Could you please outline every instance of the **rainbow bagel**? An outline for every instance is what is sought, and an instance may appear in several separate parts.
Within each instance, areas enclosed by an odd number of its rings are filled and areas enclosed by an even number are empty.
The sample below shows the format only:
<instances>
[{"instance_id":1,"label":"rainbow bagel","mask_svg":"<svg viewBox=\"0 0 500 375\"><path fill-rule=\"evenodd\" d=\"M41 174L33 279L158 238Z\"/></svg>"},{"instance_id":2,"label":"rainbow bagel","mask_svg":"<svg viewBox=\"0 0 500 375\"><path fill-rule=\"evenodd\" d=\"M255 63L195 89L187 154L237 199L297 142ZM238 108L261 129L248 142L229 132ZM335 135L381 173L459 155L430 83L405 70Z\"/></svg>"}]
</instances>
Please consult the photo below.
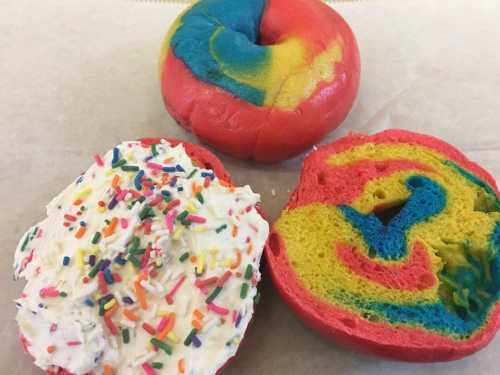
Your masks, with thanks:
<instances>
[{"instance_id":1,"label":"rainbow bagel","mask_svg":"<svg viewBox=\"0 0 500 375\"><path fill-rule=\"evenodd\" d=\"M327 5L318 0L254 0L242 1L220 0L200 0L186 10L172 25L163 45L160 61L161 88L166 108L179 124L195 133L200 139L236 157L261 161L279 161L304 151L341 123L348 113L356 96L359 82L359 54L354 36L346 22Z\"/></svg>"},{"instance_id":2,"label":"rainbow bagel","mask_svg":"<svg viewBox=\"0 0 500 375\"><path fill-rule=\"evenodd\" d=\"M370 136L352 135L320 148L306 158L298 186L274 226L268 241L266 253L271 274L282 296L306 323L326 336L363 351L395 359L411 361L443 361L461 358L482 348L493 338L500 325L500 198L494 179L482 168L469 160L454 147L435 138L400 130L389 130Z\"/></svg>"}]
</instances>

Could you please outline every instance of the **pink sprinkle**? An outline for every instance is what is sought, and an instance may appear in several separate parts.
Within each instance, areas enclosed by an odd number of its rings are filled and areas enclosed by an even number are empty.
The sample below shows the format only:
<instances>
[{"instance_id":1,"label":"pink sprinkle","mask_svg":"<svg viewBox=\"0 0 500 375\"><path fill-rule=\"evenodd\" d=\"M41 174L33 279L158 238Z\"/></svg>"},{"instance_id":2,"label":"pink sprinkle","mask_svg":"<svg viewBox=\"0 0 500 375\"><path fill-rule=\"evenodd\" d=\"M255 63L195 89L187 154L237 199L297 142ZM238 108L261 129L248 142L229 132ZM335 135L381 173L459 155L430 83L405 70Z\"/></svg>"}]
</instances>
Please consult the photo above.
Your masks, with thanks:
<instances>
[{"instance_id":1,"label":"pink sprinkle","mask_svg":"<svg viewBox=\"0 0 500 375\"><path fill-rule=\"evenodd\" d=\"M152 195L153 195L153 191L150 189L146 189L148 190L145 190L143 194L144 194L144 196L148 197Z\"/></svg>"},{"instance_id":2,"label":"pink sprinkle","mask_svg":"<svg viewBox=\"0 0 500 375\"><path fill-rule=\"evenodd\" d=\"M40 289L39 294L39 295L41 298L52 297L58 297L59 295L59 291L54 287L48 287Z\"/></svg>"},{"instance_id":3,"label":"pink sprinkle","mask_svg":"<svg viewBox=\"0 0 500 375\"><path fill-rule=\"evenodd\" d=\"M206 222L206 218L200 216L189 214L186 219L192 222L197 223L204 223Z\"/></svg>"},{"instance_id":4,"label":"pink sprinkle","mask_svg":"<svg viewBox=\"0 0 500 375\"><path fill-rule=\"evenodd\" d=\"M151 232L152 221L149 219L145 219L143 223L143 229L145 234L150 234Z\"/></svg>"},{"instance_id":5,"label":"pink sprinkle","mask_svg":"<svg viewBox=\"0 0 500 375\"><path fill-rule=\"evenodd\" d=\"M81 341L68 341L67 344L69 346L77 346L82 344Z\"/></svg>"},{"instance_id":6,"label":"pink sprinkle","mask_svg":"<svg viewBox=\"0 0 500 375\"><path fill-rule=\"evenodd\" d=\"M146 268L149 262L151 250L151 247L149 246L147 246L146 250L141 262L141 269L142 269Z\"/></svg>"},{"instance_id":7,"label":"pink sprinkle","mask_svg":"<svg viewBox=\"0 0 500 375\"><path fill-rule=\"evenodd\" d=\"M99 154L95 154L94 157L95 160L98 166L104 166L104 164L103 160Z\"/></svg>"},{"instance_id":8,"label":"pink sprinkle","mask_svg":"<svg viewBox=\"0 0 500 375\"><path fill-rule=\"evenodd\" d=\"M237 316L237 311L235 310L233 310L232 317L232 322L235 323Z\"/></svg>"},{"instance_id":9,"label":"pink sprinkle","mask_svg":"<svg viewBox=\"0 0 500 375\"><path fill-rule=\"evenodd\" d=\"M228 215L231 216L233 215L233 209L232 208L228 210Z\"/></svg>"},{"instance_id":10,"label":"pink sprinkle","mask_svg":"<svg viewBox=\"0 0 500 375\"><path fill-rule=\"evenodd\" d=\"M58 327L59 326L55 323L52 323L50 327L50 330L49 330L51 333L56 331Z\"/></svg>"},{"instance_id":11,"label":"pink sprinkle","mask_svg":"<svg viewBox=\"0 0 500 375\"><path fill-rule=\"evenodd\" d=\"M184 274L177 282L170 292L164 297L169 305L173 304L173 297L177 291L181 286L184 281L186 280L186 276Z\"/></svg>"},{"instance_id":12,"label":"pink sprinkle","mask_svg":"<svg viewBox=\"0 0 500 375\"><path fill-rule=\"evenodd\" d=\"M146 165L148 168L156 170L162 170L163 168L163 166L157 163L152 162L148 162Z\"/></svg>"},{"instance_id":13,"label":"pink sprinkle","mask_svg":"<svg viewBox=\"0 0 500 375\"><path fill-rule=\"evenodd\" d=\"M178 212L176 209L174 209L168 213L165 217L165 221L168 229L170 233L173 233L174 229L174 225L173 224Z\"/></svg>"},{"instance_id":14,"label":"pink sprinkle","mask_svg":"<svg viewBox=\"0 0 500 375\"><path fill-rule=\"evenodd\" d=\"M145 361L142 365L142 367L147 375L156 375L156 373L152 367L146 362Z\"/></svg>"},{"instance_id":15,"label":"pink sprinkle","mask_svg":"<svg viewBox=\"0 0 500 375\"><path fill-rule=\"evenodd\" d=\"M167 324L170 318L170 316L164 316L158 325L156 330L159 332L163 331L163 330Z\"/></svg>"},{"instance_id":16,"label":"pink sprinkle","mask_svg":"<svg viewBox=\"0 0 500 375\"><path fill-rule=\"evenodd\" d=\"M115 198L117 202L119 202L123 200L128 192L128 190L126 189L122 189L124 190L120 190L118 194L117 194Z\"/></svg>"},{"instance_id":17,"label":"pink sprinkle","mask_svg":"<svg viewBox=\"0 0 500 375\"><path fill-rule=\"evenodd\" d=\"M41 238L43 234L43 229L39 229L37 233L36 239L37 238Z\"/></svg>"},{"instance_id":18,"label":"pink sprinkle","mask_svg":"<svg viewBox=\"0 0 500 375\"><path fill-rule=\"evenodd\" d=\"M225 316L225 315L229 314L229 310L225 308L218 306L212 303L211 303L207 305L208 310L212 311L217 314Z\"/></svg>"},{"instance_id":19,"label":"pink sprinkle","mask_svg":"<svg viewBox=\"0 0 500 375\"><path fill-rule=\"evenodd\" d=\"M199 288L203 295L208 295L209 293L209 289L207 287L203 286L201 287L199 287Z\"/></svg>"},{"instance_id":20,"label":"pink sprinkle","mask_svg":"<svg viewBox=\"0 0 500 375\"><path fill-rule=\"evenodd\" d=\"M121 218L120 220L120 224L121 228L126 229L128 226L128 220L125 218Z\"/></svg>"}]
</instances>

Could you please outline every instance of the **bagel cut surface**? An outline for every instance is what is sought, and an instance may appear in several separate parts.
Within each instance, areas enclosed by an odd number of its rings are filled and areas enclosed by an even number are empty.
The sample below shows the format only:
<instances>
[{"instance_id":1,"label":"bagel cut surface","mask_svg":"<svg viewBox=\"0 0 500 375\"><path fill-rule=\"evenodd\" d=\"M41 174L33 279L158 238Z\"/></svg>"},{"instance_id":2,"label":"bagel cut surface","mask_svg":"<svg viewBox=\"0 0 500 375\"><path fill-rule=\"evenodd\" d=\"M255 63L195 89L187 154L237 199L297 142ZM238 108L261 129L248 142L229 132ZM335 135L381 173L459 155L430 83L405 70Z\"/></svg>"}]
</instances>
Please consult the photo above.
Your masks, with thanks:
<instances>
[{"instance_id":1,"label":"bagel cut surface","mask_svg":"<svg viewBox=\"0 0 500 375\"><path fill-rule=\"evenodd\" d=\"M500 200L495 182L489 174L450 145L431 137L400 130L390 130L370 136L351 135L318 149L306 158L299 183L288 204L274 225L268 244L267 256L274 281L284 298L304 321L327 336L357 349L392 358L411 361L443 361L461 358L482 348L494 337L499 325L500 257Z\"/></svg>"}]
</instances>

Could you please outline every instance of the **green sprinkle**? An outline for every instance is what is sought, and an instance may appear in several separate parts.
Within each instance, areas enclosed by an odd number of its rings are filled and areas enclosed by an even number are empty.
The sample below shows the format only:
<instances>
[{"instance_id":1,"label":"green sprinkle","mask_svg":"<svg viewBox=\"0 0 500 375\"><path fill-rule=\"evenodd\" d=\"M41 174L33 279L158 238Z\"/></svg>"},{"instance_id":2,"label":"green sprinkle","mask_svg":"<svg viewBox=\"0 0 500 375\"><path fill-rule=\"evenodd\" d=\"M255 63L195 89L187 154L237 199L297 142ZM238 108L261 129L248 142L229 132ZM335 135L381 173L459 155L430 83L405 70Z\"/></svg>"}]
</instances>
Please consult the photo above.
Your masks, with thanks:
<instances>
[{"instance_id":1,"label":"green sprinkle","mask_svg":"<svg viewBox=\"0 0 500 375\"><path fill-rule=\"evenodd\" d=\"M105 308L104 307L105 303L101 303L99 306L99 316L104 316L105 312Z\"/></svg>"},{"instance_id":2,"label":"green sprinkle","mask_svg":"<svg viewBox=\"0 0 500 375\"><path fill-rule=\"evenodd\" d=\"M186 210L183 211L178 215L176 219L180 221L182 221L188 216L189 212Z\"/></svg>"},{"instance_id":3,"label":"green sprinkle","mask_svg":"<svg viewBox=\"0 0 500 375\"><path fill-rule=\"evenodd\" d=\"M91 243L95 245L96 244L98 244L100 240L102 235L101 234L100 232L96 232L94 235L93 239L92 239Z\"/></svg>"},{"instance_id":4,"label":"green sprinkle","mask_svg":"<svg viewBox=\"0 0 500 375\"><path fill-rule=\"evenodd\" d=\"M144 254L146 249L144 248L134 248L129 250L129 254L134 255L140 255Z\"/></svg>"},{"instance_id":5,"label":"green sprinkle","mask_svg":"<svg viewBox=\"0 0 500 375\"><path fill-rule=\"evenodd\" d=\"M248 293L249 287L249 285L247 283L243 283L241 287L240 296L241 299L245 299Z\"/></svg>"},{"instance_id":6,"label":"green sprinkle","mask_svg":"<svg viewBox=\"0 0 500 375\"><path fill-rule=\"evenodd\" d=\"M182 225L186 226L190 226L192 223L192 222L186 219L180 221Z\"/></svg>"},{"instance_id":7,"label":"green sprinkle","mask_svg":"<svg viewBox=\"0 0 500 375\"><path fill-rule=\"evenodd\" d=\"M224 224L220 226L221 227L216 228L216 233L219 233L223 230L227 228L227 224Z\"/></svg>"},{"instance_id":8,"label":"green sprinkle","mask_svg":"<svg viewBox=\"0 0 500 375\"><path fill-rule=\"evenodd\" d=\"M66 292L62 291L63 292L59 292L59 296L63 298L67 297L68 295Z\"/></svg>"},{"instance_id":9,"label":"green sprinkle","mask_svg":"<svg viewBox=\"0 0 500 375\"><path fill-rule=\"evenodd\" d=\"M166 197L170 197L171 195L171 193L167 190L163 190L162 189L161 194Z\"/></svg>"},{"instance_id":10,"label":"green sprinkle","mask_svg":"<svg viewBox=\"0 0 500 375\"><path fill-rule=\"evenodd\" d=\"M126 328L122 330L122 334L123 342L126 344L130 342L130 333L128 328Z\"/></svg>"},{"instance_id":11,"label":"green sprinkle","mask_svg":"<svg viewBox=\"0 0 500 375\"><path fill-rule=\"evenodd\" d=\"M187 346L189 346L190 345L192 341L192 337L198 332L196 328L193 328L184 341L184 345Z\"/></svg>"},{"instance_id":12,"label":"green sprinkle","mask_svg":"<svg viewBox=\"0 0 500 375\"><path fill-rule=\"evenodd\" d=\"M256 295L254 297L254 304L259 304L261 297L261 296L260 292L257 291Z\"/></svg>"},{"instance_id":13,"label":"green sprinkle","mask_svg":"<svg viewBox=\"0 0 500 375\"><path fill-rule=\"evenodd\" d=\"M26 236L24 240L20 250L21 252L25 251L26 248L28 244L29 240L29 234L26 234Z\"/></svg>"},{"instance_id":14,"label":"green sprinkle","mask_svg":"<svg viewBox=\"0 0 500 375\"><path fill-rule=\"evenodd\" d=\"M158 145L154 144L151 147L152 154L153 156L157 156L158 155L157 146Z\"/></svg>"},{"instance_id":15,"label":"green sprinkle","mask_svg":"<svg viewBox=\"0 0 500 375\"><path fill-rule=\"evenodd\" d=\"M129 251L132 249L138 248L140 245L140 238L137 236L133 236L132 241L131 239Z\"/></svg>"},{"instance_id":16,"label":"green sprinkle","mask_svg":"<svg viewBox=\"0 0 500 375\"><path fill-rule=\"evenodd\" d=\"M155 338L152 338L150 341L153 345L161 349L170 356L172 353L172 348L167 344Z\"/></svg>"},{"instance_id":17,"label":"green sprinkle","mask_svg":"<svg viewBox=\"0 0 500 375\"><path fill-rule=\"evenodd\" d=\"M137 268L140 268L141 266L141 261L136 257L132 254L130 254L127 259Z\"/></svg>"},{"instance_id":18,"label":"green sprinkle","mask_svg":"<svg viewBox=\"0 0 500 375\"><path fill-rule=\"evenodd\" d=\"M125 165L121 166L121 168L124 172L125 171L135 172L139 171L139 167L138 166L128 165Z\"/></svg>"},{"instance_id":19,"label":"green sprinkle","mask_svg":"<svg viewBox=\"0 0 500 375\"><path fill-rule=\"evenodd\" d=\"M218 295L221 292L222 288L223 287L216 287L208 297L206 298L205 302L208 304L212 303L213 301Z\"/></svg>"},{"instance_id":20,"label":"green sprinkle","mask_svg":"<svg viewBox=\"0 0 500 375\"><path fill-rule=\"evenodd\" d=\"M121 167L127 163L128 162L124 159L122 159L118 161L117 162L112 164L112 167L113 169Z\"/></svg>"},{"instance_id":21,"label":"green sprinkle","mask_svg":"<svg viewBox=\"0 0 500 375\"><path fill-rule=\"evenodd\" d=\"M187 177L187 179L189 179L193 177L194 175L198 170L196 167L195 169L193 169Z\"/></svg>"},{"instance_id":22,"label":"green sprinkle","mask_svg":"<svg viewBox=\"0 0 500 375\"><path fill-rule=\"evenodd\" d=\"M163 363L159 362L152 362L151 365L154 369L162 369L163 367Z\"/></svg>"},{"instance_id":23,"label":"green sprinkle","mask_svg":"<svg viewBox=\"0 0 500 375\"><path fill-rule=\"evenodd\" d=\"M189 255L189 252L186 252L180 256L179 259L180 262L183 262L188 259Z\"/></svg>"},{"instance_id":24,"label":"green sprinkle","mask_svg":"<svg viewBox=\"0 0 500 375\"><path fill-rule=\"evenodd\" d=\"M140 219L143 220L147 218L153 217L156 216L152 207L147 204L142 208L142 209L139 214Z\"/></svg>"},{"instance_id":25,"label":"green sprinkle","mask_svg":"<svg viewBox=\"0 0 500 375\"><path fill-rule=\"evenodd\" d=\"M91 270L88 275L89 277L94 278L97 274L99 271L101 265L103 261L102 259L97 263L96 263L94 267Z\"/></svg>"},{"instance_id":26,"label":"green sprinkle","mask_svg":"<svg viewBox=\"0 0 500 375\"><path fill-rule=\"evenodd\" d=\"M251 264L248 264L245 270L244 277L246 280L250 280L252 278L253 272L253 268Z\"/></svg>"},{"instance_id":27,"label":"green sprinkle","mask_svg":"<svg viewBox=\"0 0 500 375\"><path fill-rule=\"evenodd\" d=\"M198 192L197 194L196 192L196 199L202 204L204 204L204 199L202 194L200 193L202 192Z\"/></svg>"},{"instance_id":28,"label":"green sprinkle","mask_svg":"<svg viewBox=\"0 0 500 375\"><path fill-rule=\"evenodd\" d=\"M31 235L35 236L37 233L39 228L37 227L35 227L33 231L33 234Z\"/></svg>"}]
</instances>

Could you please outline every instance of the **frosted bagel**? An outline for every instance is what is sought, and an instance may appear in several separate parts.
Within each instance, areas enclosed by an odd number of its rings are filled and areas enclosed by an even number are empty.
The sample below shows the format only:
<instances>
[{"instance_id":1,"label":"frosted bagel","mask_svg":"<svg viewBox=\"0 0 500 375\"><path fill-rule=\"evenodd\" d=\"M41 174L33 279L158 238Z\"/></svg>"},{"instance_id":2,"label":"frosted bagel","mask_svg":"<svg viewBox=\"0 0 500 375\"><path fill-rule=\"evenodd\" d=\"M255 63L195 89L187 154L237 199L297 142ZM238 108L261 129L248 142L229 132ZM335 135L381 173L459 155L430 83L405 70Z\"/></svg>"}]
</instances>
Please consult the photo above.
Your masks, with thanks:
<instances>
[{"instance_id":1,"label":"frosted bagel","mask_svg":"<svg viewBox=\"0 0 500 375\"><path fill-rule=\"evenodd\" d=\"M175 140L147 139L119 144L104 156L96 155L94 164L53 200L47 207L47 218L27 231L16 250L14 268L16 278L24 278L27 282L22 294L16 302L21 341L37 366L52 374L216 374L234 356L253 314L257 283L260 279L259 264L264 244L268 234L268 226L257 211L259 196L248 187L235 187L218 159L201 147Z\"/></svg>"}]
</instances>

